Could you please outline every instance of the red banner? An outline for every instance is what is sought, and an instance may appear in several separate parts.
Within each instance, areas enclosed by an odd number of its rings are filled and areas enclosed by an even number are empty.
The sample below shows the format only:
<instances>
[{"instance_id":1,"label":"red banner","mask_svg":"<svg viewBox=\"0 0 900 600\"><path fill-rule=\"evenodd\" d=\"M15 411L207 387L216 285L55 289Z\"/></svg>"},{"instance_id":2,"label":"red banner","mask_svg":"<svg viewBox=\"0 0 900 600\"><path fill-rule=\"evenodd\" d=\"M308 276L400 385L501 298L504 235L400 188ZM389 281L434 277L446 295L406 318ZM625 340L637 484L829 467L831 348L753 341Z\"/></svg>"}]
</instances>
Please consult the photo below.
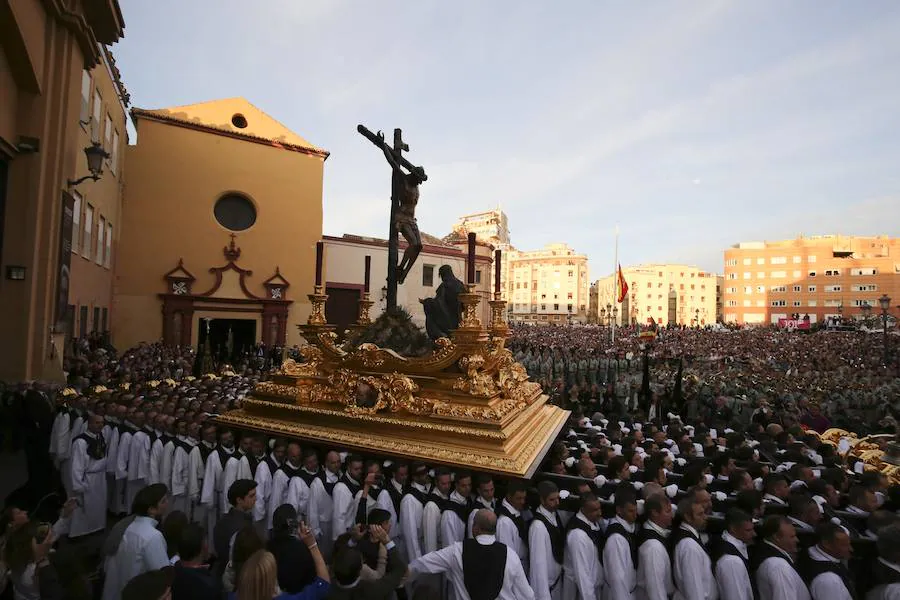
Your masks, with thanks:
<instances>
[{"instance_id":1,"label":"red banner","mask_svg":"<svg viewBox=\"0 0 900 600\"><path fill-rule=\"evenodd\" d=\"M810 321L803 319L793 319L779 318L777 327L787 329L790 331L797 330L810 330Z\"/></svg>"}]
</instances>

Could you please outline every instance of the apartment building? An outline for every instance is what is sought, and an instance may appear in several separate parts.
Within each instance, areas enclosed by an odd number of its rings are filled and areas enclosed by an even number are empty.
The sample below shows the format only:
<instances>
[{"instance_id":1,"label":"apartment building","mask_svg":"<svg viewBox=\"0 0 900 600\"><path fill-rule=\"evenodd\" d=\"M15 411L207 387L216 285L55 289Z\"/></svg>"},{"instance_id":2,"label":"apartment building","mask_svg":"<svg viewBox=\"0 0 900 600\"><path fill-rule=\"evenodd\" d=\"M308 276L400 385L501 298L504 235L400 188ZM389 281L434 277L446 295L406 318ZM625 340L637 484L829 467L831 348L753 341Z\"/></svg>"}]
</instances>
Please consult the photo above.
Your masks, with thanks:
<instances>
[{"instance_id":1,"label":"apartment building","mask_svg":"<svg viewBox=\"0 0 900 600\"><path fill-rule=\"evenodd\" d=\"M672 324L693 326L698 325L703 326L717 321L716 299L721 277L713 273L706 272L694 266L675 264L649 264L622 268L622 272L628 286L628 292L622 303L617 303L617 274L612 274L595 282L592 288L593 296L590 303L595 307L597 322L608 323L610 307L618 310L613 314L618 325L649 324L653 321L660 325Z\"/></svg>"},{"instance_id":2,"label":"apartment building","mask_svg":"<svg viewBox=\"0 0 900 600\"><path fill-rule=\"evenodd\" d=\"M506 286L509 318L513 321L543 324L586 321L589 301L588 257L577 252L564 243L554 243L533 251L520 251L512 249L508 252Z\"/></svg>"},{"instance_id":3,"label":"apartment building","mask_svg":"<svg viewBox=\"0 0 900 600\"><path fill-rule=\"evenodd\" d=\"M774 323L793 314L808 315L812 322L836 316L857 317L863 315L863 306L867 304L877 310L879 297L886 294L896 300L900 295L900 239L885 236L865 237L824 235L769 242L745 242L736 244L724 252L725 275L723 297L723 317L725 321L746 324L763 324Z\"/></svg>"}]
</instances>

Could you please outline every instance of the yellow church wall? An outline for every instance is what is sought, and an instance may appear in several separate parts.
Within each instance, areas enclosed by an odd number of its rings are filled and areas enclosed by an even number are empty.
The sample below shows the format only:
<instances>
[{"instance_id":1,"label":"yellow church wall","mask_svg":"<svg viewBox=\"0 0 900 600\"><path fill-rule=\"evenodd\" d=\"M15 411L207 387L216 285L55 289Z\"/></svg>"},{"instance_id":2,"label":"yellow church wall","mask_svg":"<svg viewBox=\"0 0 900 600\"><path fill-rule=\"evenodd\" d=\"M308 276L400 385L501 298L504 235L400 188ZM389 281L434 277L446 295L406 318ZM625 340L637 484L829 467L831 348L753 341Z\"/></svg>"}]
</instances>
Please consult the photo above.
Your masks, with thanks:
<instances>
[{"instance_id":1,"label":"yellow church wall","mask_svg":"<svg viewBox=\"0 0 900 600\"><path fill-rule=\"evenodd\" d=\"M113 340L122 349L143 341L154 341L162 338L162 302L158 294L168 292L164 277L182 258L184 266L195 278L191 294L202 294L213 288L217 278L208 269L228 264L222 249L229 245L231 232L216 222L213 210L216 201L227 192L239 192L252 200L257 212L256 222L247 230L235 233L235 245L242 251L235 265L253 273L244 279L248 290L260 298L267 295L262 283L280 269L281 274L290 284L285 297L293 301L288 312L287 344L301 343L296 325L304 323L310 310L306 294L311 293L314 280L315 244L322 234L322 201L323 157L294 151L136 115L138 141L126 151L127 174L121 236L117 261ZM233 271L226 271L215 297L246 298ZM193 316L192 343L197 343L197 319L202 318L199 309ZM233 313L230 318L256 318L255 313Z\"/></svg>"}]
</instances>

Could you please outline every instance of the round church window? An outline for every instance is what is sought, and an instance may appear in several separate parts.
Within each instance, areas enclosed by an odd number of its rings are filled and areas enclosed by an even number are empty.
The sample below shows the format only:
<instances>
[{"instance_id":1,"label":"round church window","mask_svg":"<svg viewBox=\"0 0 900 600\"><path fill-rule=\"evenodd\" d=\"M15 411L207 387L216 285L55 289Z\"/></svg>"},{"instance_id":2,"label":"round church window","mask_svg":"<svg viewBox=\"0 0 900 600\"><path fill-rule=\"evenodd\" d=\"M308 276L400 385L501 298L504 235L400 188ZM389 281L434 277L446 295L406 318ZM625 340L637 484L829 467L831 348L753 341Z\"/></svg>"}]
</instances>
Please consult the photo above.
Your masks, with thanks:
<instances>
[{"instance_id":1,"label":"round church window","mask_svg":"<svg viewBox=\"0 0 900 600\"><path fill-rule=\"evenodd\" d=\"M219 224L225 228L232 231L243 231L248 229L253 226L256 220L256 210L251 201L242 195L234 194L229 194L220 198L216 203L214 209L214 215Z\"/></svg>"}]
</instances>

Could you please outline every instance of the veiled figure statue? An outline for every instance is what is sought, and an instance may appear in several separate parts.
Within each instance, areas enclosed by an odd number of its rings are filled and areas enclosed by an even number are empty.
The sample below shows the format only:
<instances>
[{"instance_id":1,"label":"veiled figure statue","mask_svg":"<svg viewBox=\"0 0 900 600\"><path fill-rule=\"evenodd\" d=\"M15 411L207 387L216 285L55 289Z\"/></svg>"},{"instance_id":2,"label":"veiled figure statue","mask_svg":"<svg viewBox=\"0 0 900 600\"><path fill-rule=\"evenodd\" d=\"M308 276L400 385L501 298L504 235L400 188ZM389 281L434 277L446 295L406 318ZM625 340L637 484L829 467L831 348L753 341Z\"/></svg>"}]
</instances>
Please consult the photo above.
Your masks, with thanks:
<instances>
[{"instance_id":1,"label":"veiled figure statue","mask_svg":"<svg viewBox=\"0 0 900 600\"><path fill-rule=\"evenodd\" d=\"M458 295L466 292L465 285L453 273L452 268L448 265L442 265L438 271L442 282L438 287L434 298L422 299L418 300L423 304L426 320L426 331L430 339L435 340L442 337L450 337L451 333L459 327L461 312L461 304Z\"/></svg>"}]
</instances>

